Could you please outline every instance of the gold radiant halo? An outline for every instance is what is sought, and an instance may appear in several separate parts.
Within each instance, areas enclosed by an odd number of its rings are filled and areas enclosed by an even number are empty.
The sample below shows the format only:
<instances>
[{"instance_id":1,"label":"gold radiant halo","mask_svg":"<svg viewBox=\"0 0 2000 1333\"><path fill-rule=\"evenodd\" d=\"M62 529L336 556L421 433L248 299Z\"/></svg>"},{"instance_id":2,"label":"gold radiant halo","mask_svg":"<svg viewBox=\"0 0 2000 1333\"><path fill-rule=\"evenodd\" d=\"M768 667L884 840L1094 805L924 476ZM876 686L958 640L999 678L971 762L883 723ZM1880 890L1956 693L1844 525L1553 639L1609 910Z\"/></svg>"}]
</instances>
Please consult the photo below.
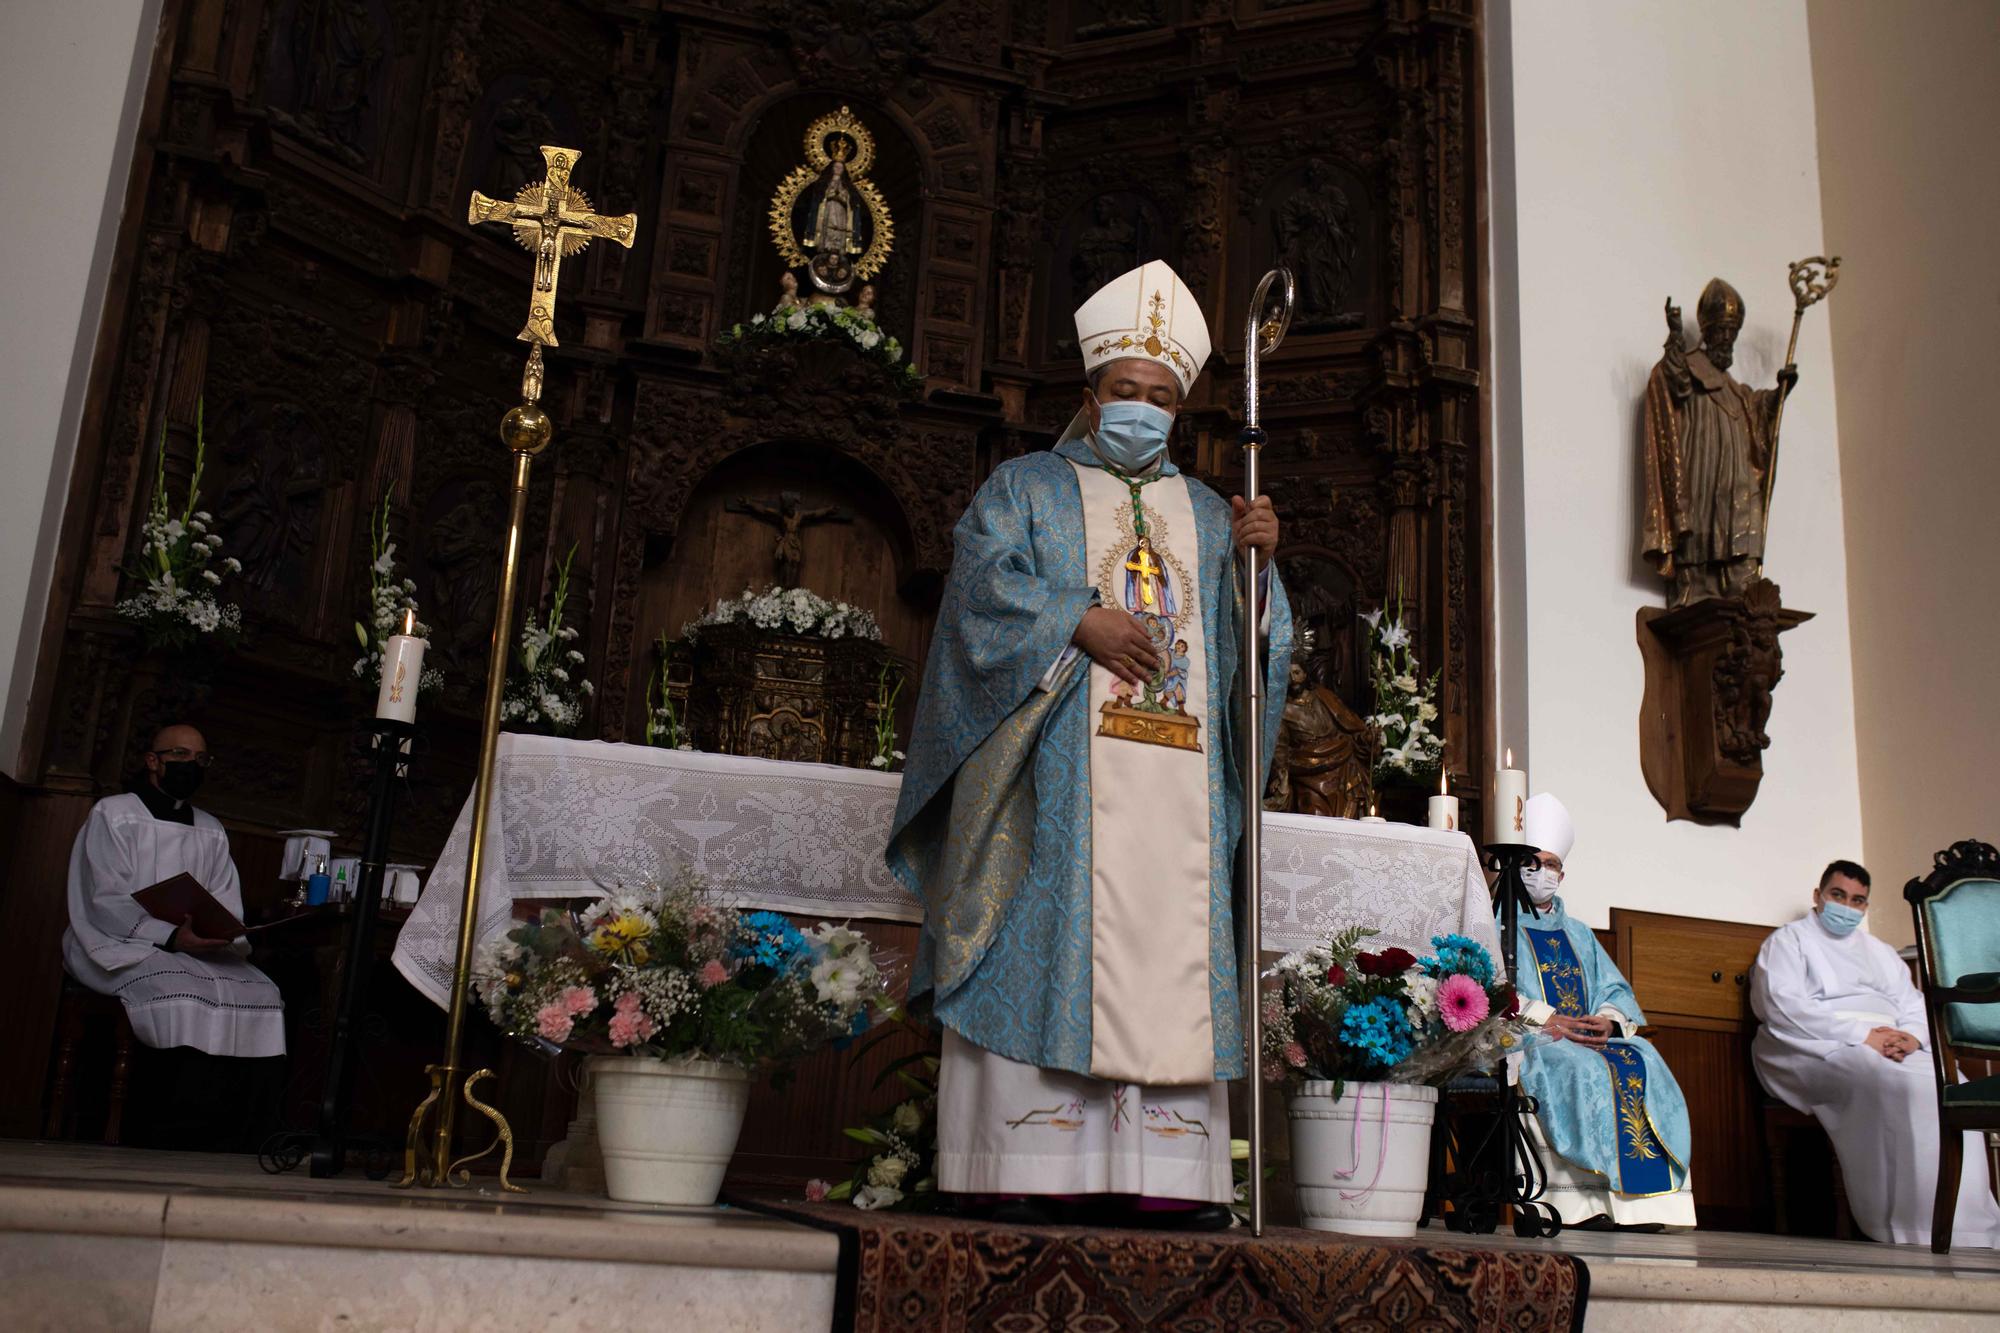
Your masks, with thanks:
<instances>
[{"instance_id":1,"label":"gold radiant halo","mask_svg":"<svg viewBox=\"0 0 2000 1333\"><path fill-rule=\"evenodd\" d=\"M875 154L875 143L872 135L848 107L842 106L838 111L820 116L809 125L805 133L804 149L807 161L817 173L825 170L832 159L825 149L825 140L837 133L846 137L855 144L854 155L846 162L849 175L864 176L872 165Z\"/></svg>"},{"instance_id":2,"label":"gold radiant halo","mask_svg":"<svg viewBox=\"0 0 2000 1333\"><path fill-rule=\"evenodd\" d=\"M512 222L512 230L517 243L532 254L538 247L541 229L535 220L543 213L545 198L545 181L523 185L515 197L516 210L528 217ZM586 248L592 238L589 233L565 228L561 234L561 253L564 258L572 257ZM562 207L569 214L585 214L593 211L585 193L574 187L567 187Z\"/></svg>"},{"instance_id":3,"label":"gold radiant halo","mask_svg":"<svg viewBox=\"0 0 2000 1333\"><path fill-rule=\"evenodd\" d=\"M833 160L825 151L825 140L838 132L855 143L855 153L846 163L850 188L859 196L871 222L870 245L852 262L855 281L868 281L884 268L893 246L893 221L884 196L864 174L875 158L875 139L849 108L845 107L817 118L807 129L805 139L806 164L794 168L780 183L772 198L768 218L773 244L788 269L807 266L812 258L801 245L793 227L793 214L800 198Z\"/></svg>"}]
</instances>

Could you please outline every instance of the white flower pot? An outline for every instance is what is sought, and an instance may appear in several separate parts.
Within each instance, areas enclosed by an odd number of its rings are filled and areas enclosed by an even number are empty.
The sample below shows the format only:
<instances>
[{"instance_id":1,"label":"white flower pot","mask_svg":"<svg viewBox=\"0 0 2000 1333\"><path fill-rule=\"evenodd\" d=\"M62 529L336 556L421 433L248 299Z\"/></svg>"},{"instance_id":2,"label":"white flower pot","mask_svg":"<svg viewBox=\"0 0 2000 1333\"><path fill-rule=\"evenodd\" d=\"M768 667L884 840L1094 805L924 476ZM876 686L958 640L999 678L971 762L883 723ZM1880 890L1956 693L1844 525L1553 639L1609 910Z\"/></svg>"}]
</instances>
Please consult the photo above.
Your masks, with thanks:
<instances>
[{"instance_id":1,"label":"white flower pot","mask_svg":"<svg viewBox=\"0 0 2000 1333\"><path fill-rule=\"evenodd\" d=\"M1308 1228L1371 1236L1413 1237L1427 1184L1431 1130L1439 1094L1434 1087L1395 1083L1346 1082L1341 1098L1334 1100L1332 1082L1304 1082L1288 1100L1292 1163L1302 1224Z\"/></svg>"},{"instance_id":2,"label":"white flower pot","mask_svg":"<svg viewBox=\"0 0 2000 1333\"><path fill-rule=\"evenodd\" d=\"M714 1204L748 1107L749 1073L732 1065L700 1060L663 1061L627 1056L592 1056L585 1064L596 1100L607 1193L613 1200L706 1206Z\"/></svg>"}]
</instances>

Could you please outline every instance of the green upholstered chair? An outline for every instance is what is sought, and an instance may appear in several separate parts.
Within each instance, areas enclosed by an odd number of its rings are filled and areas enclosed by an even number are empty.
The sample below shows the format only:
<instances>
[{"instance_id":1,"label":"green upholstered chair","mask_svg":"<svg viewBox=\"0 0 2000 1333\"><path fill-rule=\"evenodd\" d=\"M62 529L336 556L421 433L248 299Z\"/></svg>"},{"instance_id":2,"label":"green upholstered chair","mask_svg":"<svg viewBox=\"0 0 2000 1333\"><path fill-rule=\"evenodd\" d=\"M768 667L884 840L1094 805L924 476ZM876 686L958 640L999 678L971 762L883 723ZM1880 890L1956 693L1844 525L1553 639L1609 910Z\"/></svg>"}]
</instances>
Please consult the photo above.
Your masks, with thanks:
<instances>
[{"instance_id":1,"label":"green upholstered chair","mask_svg":"<svg viewBox=\"0 0 2000 1333\"><path fill-rule=\"evenodd\" d=\"M2000 1075L1960 1083L1957 1050L2000 1058L2000 852L1985 842L1964 841L1936 854L1931 874L1907 883L1904 893L1913 908L1919 955L1919 981L1927 1005L1930 1042L1938 1088L1940 1157L1931 1249L1948 1253L1962 1169L1963 1132L2000 1130Z\"/></svg>"}]
</instances>

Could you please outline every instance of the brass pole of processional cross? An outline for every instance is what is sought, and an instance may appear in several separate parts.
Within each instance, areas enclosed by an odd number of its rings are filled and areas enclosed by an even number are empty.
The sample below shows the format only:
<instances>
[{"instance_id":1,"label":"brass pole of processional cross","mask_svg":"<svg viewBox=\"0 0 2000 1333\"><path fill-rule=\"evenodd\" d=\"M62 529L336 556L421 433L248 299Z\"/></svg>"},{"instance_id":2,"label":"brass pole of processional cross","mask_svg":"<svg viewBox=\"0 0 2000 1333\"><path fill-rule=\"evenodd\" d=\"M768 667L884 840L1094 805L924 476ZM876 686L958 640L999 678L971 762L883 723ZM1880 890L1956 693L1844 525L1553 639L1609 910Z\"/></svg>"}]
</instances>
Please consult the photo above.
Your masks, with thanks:
<instances>
[{"instance_id":1,"label":"brass pole of processional cross","mask_svg":"<svg viewBox=\"0 0 2000 1333\"><path fill-rule=\"evenodd\" d=\"M568 183L579 151L545 144L546 179L524 186L512 201L497 201L475 191L470 200L468 223L499 222L512 228L518 241L535 256L529 315L517 339L531 343L521 387L522 402L504 415L498 431L513 460L512 490L496 610L490 643L468 854L442 1061L428 1067L431 1089L411 1116L403 1176L397 1184L436 1187L469 1184L468 1163L501 1147L500 1182L503 1190L521 1192L507 1178L513 1151L512 1130L500 1112L474 1095L475 1084L494 1075L490 1068L466 1073L461 1066L472 961L477 942L478 909L508 656L508 640L518 580L522 534L532 461L552 439L553 423L540 403L545 370L543 347L558 345L553 324L562 258L577 255L596 237L631 248L636 230L637 215L601 216L590 211L588 200ZM497 1137L486 1149L455 1159L451 1152L458 1099L494 1122Z\"/></svg>"}]
</instances>

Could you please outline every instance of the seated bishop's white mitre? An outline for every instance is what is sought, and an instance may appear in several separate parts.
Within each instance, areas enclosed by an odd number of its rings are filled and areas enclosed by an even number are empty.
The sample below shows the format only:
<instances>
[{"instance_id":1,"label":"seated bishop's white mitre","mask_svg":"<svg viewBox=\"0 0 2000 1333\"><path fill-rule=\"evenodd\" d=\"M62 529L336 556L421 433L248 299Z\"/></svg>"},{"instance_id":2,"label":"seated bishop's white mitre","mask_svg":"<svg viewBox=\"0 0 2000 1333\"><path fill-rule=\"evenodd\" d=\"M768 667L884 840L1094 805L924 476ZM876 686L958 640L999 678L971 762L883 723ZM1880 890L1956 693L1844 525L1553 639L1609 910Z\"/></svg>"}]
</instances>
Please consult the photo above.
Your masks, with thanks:
<instances>
[{"instance_id":1,"label":"seated bishop's white mitre","mask_svg":"<svg viewBox=\"0 0 2000 1333\"><path fill-rule=\"evenodd\" d=\"M1126 358L1150 359L1164 364L1177 377L1183 399L1190 392L1211 350L1209 328L1196 297L1166 262L1153 259L1107 283L1076 310L1075 323L1086 375L1113 361ZM1081 437L1087 432L1085 412L1079 410L1057 443Z\"/></svg>"},{"instance_id":2,"label":"seated bishop's white mitre","mask_svg":"<svg viewBox=\"0 0 2000 1333\"><path fill-rule=\"evenodd\" d=\"M1575 843L1576 835L1573 819L1561 801L1551 794L1545 792L1536 795L1526 803L1523 812L1523 837L1528 845L1553 854L1566 864Z\"/></svg>"}]
</instances>

